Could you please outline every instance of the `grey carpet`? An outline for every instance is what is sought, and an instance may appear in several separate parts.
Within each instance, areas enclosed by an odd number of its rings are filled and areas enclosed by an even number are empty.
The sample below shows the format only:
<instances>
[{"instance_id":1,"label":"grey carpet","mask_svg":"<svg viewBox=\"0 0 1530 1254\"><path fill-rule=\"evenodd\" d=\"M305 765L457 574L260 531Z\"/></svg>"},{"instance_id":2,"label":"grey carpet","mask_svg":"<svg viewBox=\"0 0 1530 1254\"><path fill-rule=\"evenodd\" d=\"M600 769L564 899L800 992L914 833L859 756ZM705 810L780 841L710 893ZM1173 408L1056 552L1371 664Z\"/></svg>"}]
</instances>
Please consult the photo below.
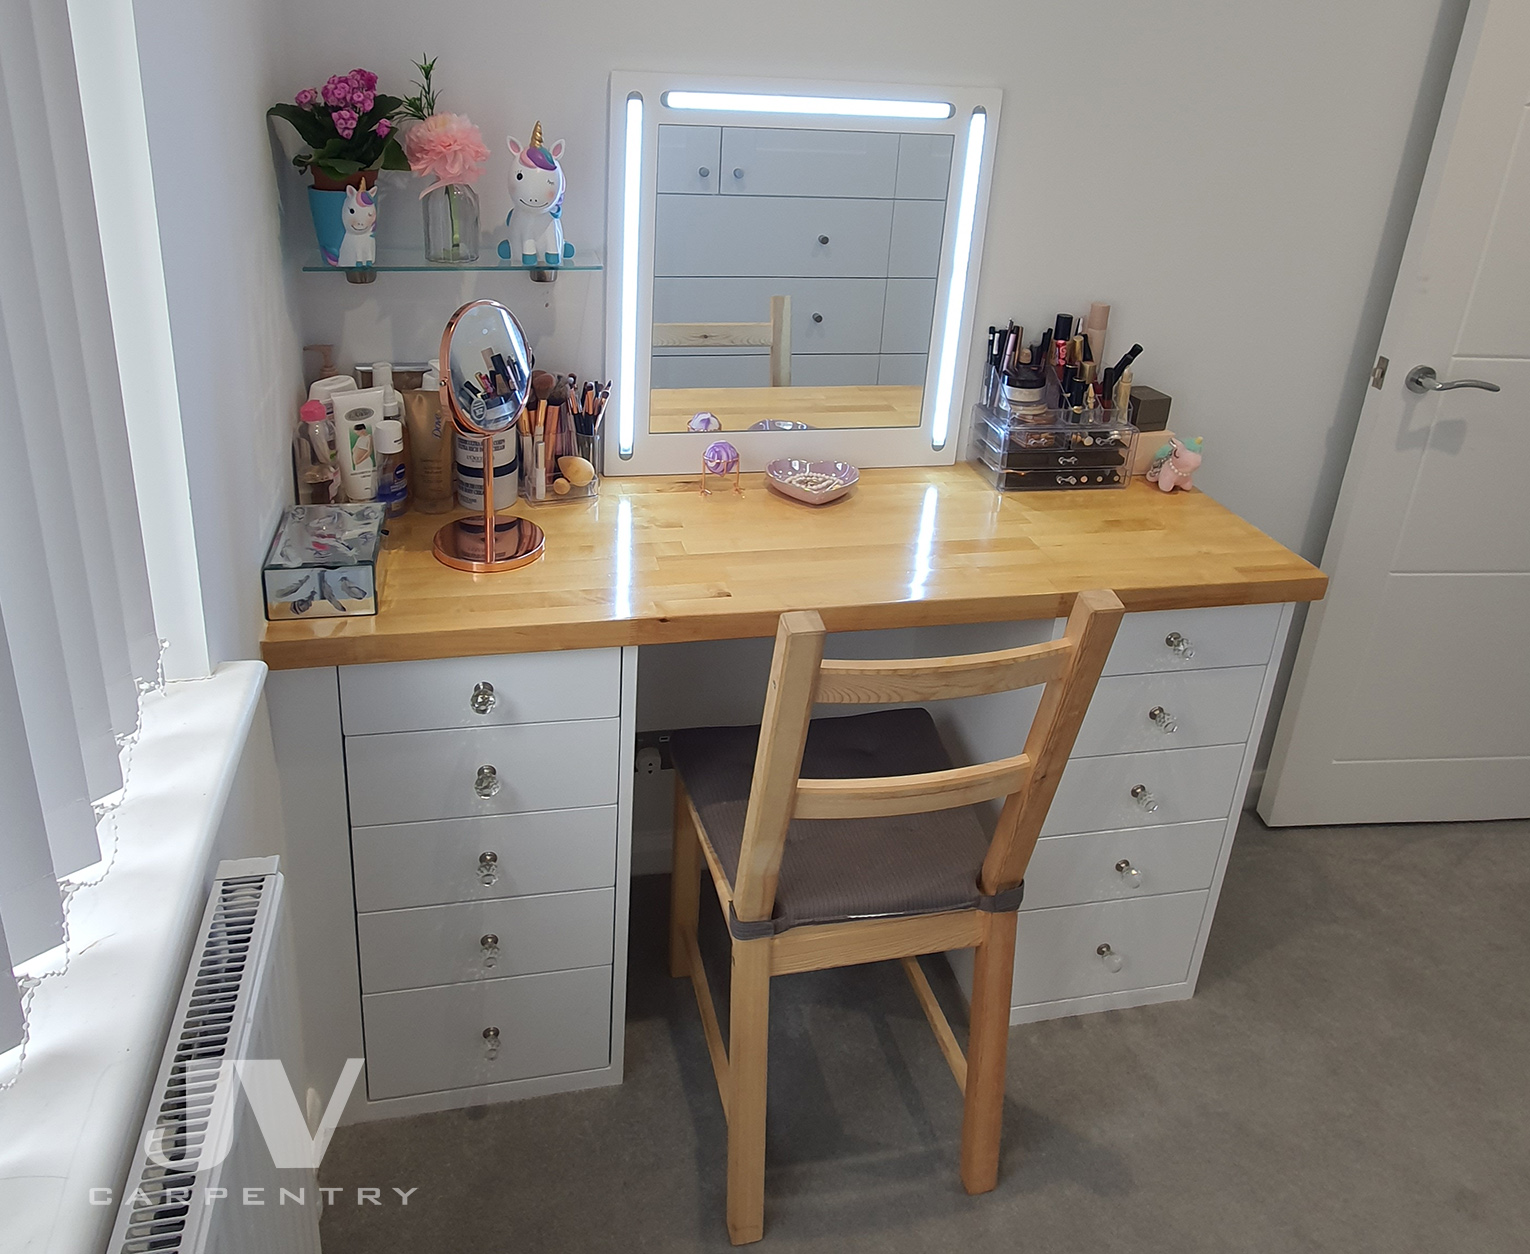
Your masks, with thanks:
<instances>
[{"instance_id":1,"label":"grey carpet","mask_svg":"<svg viewBox=\"0 0 1530 1254\"><path fill-rule=\"evenodd\" d=\"M1530 823L1271 831L1248 816L1235 849L1194 1000L1051 1022L1013 1029L1000 1187L982 1198L965 1197L957 1180L960 1097L896 963L782 978L773 987L765 1248L783 1251L1260 1251L1495 1252L1530 1248ZM663 942L666 878L648 877L633 884L626 1080L620 1087L340 1129L323 1164L323 1184L345 1189L322 1222L325 1254L727 1250L723 1218L724 1126L689 985L667 977ZM417 1188L407 1207L352 1205L356 1187ZM702 943L720 962L724 933L714 925Z\"/></svg>"}]
</instances>

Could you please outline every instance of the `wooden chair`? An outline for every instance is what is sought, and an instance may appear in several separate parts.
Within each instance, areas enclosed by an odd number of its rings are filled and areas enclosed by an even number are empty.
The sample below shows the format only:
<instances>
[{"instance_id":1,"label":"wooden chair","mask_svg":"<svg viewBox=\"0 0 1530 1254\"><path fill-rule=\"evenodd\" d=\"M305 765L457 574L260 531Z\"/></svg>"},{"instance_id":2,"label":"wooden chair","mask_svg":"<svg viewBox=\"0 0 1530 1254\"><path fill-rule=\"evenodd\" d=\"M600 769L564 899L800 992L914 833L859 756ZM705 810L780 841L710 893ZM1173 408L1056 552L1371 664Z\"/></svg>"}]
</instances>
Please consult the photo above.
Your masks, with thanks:
<instances>
[{"instance_id":1,"label":"wooden chair","mask_svg":"<svg viewBox=\"0 0 1530 1254\"><path fill-rule=\"evenodd\" d=\"M1063 638L1030 647L976 655L893 661L823 661L825 629L816 612L788 612L780 618L762 726L678 731L670 743L677 776L670 934L670 973L691 978L728 1125L727 1224L734 1245L762 1237L769 984L772 976L900 958L964 1096L960 1177L969 1194L992 1190L997 1182L1016 921L1025 871L1123 613L1115 593L1090 590L1077 595ZM1046 684L1022 754L989 763L953 769L927 710L911 707L812 721L814 703L911 703L1006 691ZM732 938L730 1033L724 1046L697 942L700 860L705 859ZM965 1057L917 962L917 955L976 947L968 1047ZM973 803L1003 797L1003 808L991 837L985 836Z\"/></svg>"},{"instance_id":2,"label":"wooden chair","mask_svg":"<svg viewBox=\"0 0 1530 1254\"><path fill-rule=\"evenodd\" d=\"M791 297L772 295L770 321L757 323L655 323L652 327L652 347L657 348L738 347L768 347L770 351L770 386L788 388L791 384Z\"/></svg>"}]
</instances>

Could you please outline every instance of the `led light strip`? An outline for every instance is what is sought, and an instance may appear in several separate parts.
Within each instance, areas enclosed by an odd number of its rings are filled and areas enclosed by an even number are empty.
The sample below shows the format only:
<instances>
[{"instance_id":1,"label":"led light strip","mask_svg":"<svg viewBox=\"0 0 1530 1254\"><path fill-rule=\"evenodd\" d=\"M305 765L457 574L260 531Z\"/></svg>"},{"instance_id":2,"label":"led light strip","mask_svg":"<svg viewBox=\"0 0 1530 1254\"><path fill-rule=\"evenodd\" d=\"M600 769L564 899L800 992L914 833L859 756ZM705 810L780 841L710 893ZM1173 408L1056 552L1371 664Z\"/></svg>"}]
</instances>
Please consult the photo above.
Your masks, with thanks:
<instances>
[{"instance_id":1,"label":"led light strip","mask_svg":"<svg viewBox=\"0 0 1530 1254\"><path fill-rule=\"evenodd\" d=\"M623 206L620 335L620 354L618 376L618 452L623 459L632 456L634 438L636 382L636 348L638 333L638 270L639 224L643 131L643 99L635 93L627 99Z\"/></svg>"},{"instance_id":2,"label":"led light strip","mask_svg":"<svg viewBox=\"0 0 1530 1254\"><path fill-rule=\"evenodd\" d=\"M955 377L974 227L977 195L986 128L986 111L979 107L973 112L969 125L952 258L951 280L948 292L938 370L931 436L933 448L940 449L945 445L950 429Z\"/></svg>"},{"instance_id":3,"label":"led light strip","mask_svg":"<svg viewBox=\"0 0 1530 1254\"><path fill-rule=\"evenodd\" d=\"M948 102L784 95L779 94L680 91L667 91L661 98L665 107L672 109L737 112L933 120L946 120L954 114L954 106Z\"/></svg>"}]
</instances>

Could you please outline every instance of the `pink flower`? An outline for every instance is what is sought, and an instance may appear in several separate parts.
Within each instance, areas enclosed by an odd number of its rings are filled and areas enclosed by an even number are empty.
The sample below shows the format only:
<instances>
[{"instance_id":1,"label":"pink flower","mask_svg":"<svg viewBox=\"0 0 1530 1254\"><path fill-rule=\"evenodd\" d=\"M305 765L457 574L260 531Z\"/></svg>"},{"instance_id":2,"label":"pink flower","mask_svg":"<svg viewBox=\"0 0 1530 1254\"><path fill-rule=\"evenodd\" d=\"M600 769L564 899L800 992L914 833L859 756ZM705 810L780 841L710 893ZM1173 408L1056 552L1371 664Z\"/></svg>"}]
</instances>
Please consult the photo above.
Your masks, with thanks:
<instances>
[{"instance_id":1,"label":"pink flower","mask_svg":"<svg viewBox=\"0 0 1530 1254\"><path fill-rule=\"evenodd\" d=\"M317 90L310 88L305 88L296 95L295 102L300 108L312 109L319 99L319 94Z\"/></svg>"},{"instance_id":2,"label":"pink flower","mask_svg":"<svg viewBox=\"0 0 1530 1254\"><path fill-rule=\"evenodd\" d=\"M364 114L372 108L375 99L373 92L356 89L351 94L349 104L360 114Z\"/></svg>"},{"instance_id":3,"label":"pink flower","mask_svg":"<svg viewBox=\"0 0 1530 1254\"><path fill-rule=\"evenodd\" d=\"M359 88L369 93L374 92L378 81L376 74L366 70L358 68L351 71L346 77L353 87Z\"/></svg>"},{"instance_id":4,"label":"pink flower","mask_svg":"<svg viewBox=\"0 0 1530 1254\"><path fill-rule=\"evenodd\" d=\"M490 155L479 130L465 115L438 113L412 126L402 139L405 154L414 172L434 181L421 195L446 184L472 184L479 178Z\"/></svg>"},{"instance_id":5,"label":"pink flower","mask_svg":"<svg viewBox=\"0 0 1530 1254\"><path fill-rule=\"evenodd\" d=\"M335 111L332 115L332 120L339 135L343 138L351 139L359 120L358 115L348 108L344 108Z\"/></svg>"},{"instance_id":6,"label":"pink flower","mask_svg":"<svg viewBox=\"0 0 1530 1254\"><path fill-rule=\"evenodd\" d=\"M386 117L377 122L373 129L376 134L385 138L392 132L393 125Z\"/></svg>"},{"instance_id":7,"label":"pink flower","mask_svg":"<svg viewBox=\"0 0 1530 1254\"><path fill-rule=\"evenodd\" d=\"M352 88L350 83L343 76L333 76L326 81L321 91L322 98L325 104L331 107L340 107L346 105L349 101Z\"/></svg>"}]
</instances>

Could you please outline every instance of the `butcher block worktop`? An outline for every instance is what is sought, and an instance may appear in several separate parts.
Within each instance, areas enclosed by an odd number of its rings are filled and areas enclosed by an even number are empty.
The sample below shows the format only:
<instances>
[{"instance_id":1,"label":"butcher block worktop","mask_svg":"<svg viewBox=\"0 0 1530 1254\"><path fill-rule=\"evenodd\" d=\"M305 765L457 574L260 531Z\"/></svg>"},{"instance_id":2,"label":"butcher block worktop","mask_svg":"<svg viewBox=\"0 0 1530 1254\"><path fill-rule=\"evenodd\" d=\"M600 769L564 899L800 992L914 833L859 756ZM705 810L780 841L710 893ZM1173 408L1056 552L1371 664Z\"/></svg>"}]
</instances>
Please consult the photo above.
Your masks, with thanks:
<instances>
[{"instance_id":1,"label":"butcher block worktop","mask_svg":"<svg viewBox=\"0 0 1530 1254\"><path fill-rule=\"evenodd\" d=\"M442 566L431 554L431 536L450 516L410 513L390 525L378 616L267 623L261 654L276 669L772 635L783 610L817 609L831 631L1065 616L1075 593L1089 587L1114 589L1129 611L1317 600L1325 593L1325 574L1200 492L1165 494L1139 478L1123 490L998 494L964 463L949 467L866 470L848 498L816 509L784 498L767 488L762 475L744 475L742 497L714 478L712 496L702 497L697 476L606 479L596 502L514 507L544 527L548 543L542 560L509 573L471 575Z\"/></svg>"}]
</instances>

